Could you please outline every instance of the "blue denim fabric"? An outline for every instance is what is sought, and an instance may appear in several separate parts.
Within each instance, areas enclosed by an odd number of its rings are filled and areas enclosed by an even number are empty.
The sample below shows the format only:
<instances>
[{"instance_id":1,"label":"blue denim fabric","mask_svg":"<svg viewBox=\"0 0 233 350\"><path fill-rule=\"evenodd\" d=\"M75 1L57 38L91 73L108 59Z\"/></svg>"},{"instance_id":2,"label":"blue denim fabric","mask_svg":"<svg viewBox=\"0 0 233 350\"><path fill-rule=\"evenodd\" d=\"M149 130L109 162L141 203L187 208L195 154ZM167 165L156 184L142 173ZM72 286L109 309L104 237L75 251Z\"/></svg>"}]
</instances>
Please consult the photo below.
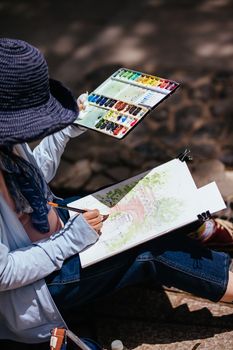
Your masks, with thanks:
<instances>
[{"instance_id":1,"label":"blue denim fabric","mask_svg":"<svg viewBox=\"0 0 233 350\"><path fill-rule=\"evenodd\" d=\"M228 275L230 258L228 254L207 249L203 247L196 241L191 239L187 236L185 231L178 230L155 239L86 268L82 270L78 254L66 260L61 270L55 272L47 277L46 281L51 294L62 313L70 310L68 309L80 308L88 303L126 286L143 283L154 282L167 286L172 286L212 301L218 301L225 293L228 281Z\"/></svg>"},{"instance_id":2,"label":"blue denim fabric","mask_svg":"<svg viewBox=\"0 0 233 350\"><path fill-rule=\"evenodd\" d=\"M54 198L54 202L58 204L65 205L66 205L71 202L79 199L81 197L76 196L74 197L70 197L66 199ZM57 210L59 216L64 223L66 223L67 222L69 218L69 214L68 210L63 209L59 208L55 209Z\"/></svg>"}]
</instances>

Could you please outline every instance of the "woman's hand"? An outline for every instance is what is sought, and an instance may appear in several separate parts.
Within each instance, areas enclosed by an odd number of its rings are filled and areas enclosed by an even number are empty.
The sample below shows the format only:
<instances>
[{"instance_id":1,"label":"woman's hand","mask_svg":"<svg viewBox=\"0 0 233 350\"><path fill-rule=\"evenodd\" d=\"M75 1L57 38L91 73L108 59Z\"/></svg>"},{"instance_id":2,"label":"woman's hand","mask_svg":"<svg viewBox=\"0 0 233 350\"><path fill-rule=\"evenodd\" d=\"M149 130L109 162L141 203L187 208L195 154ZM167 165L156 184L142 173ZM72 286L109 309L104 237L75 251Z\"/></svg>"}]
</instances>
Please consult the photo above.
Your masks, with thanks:
<instances>
[{"instance_id":1,"label":"woman's hand","mask_svg":"<svg viewBox=\"0 0 233 350\"><path fill-rule=\"evenodd\" d=\"M88 93L84 93L82 94L78 97L77 102L79 110L80 111L86 110L84 109L86 108L88 101Z\"/></svg>"},{"instance_id":2,"label":"woman's hand","mask_svg":"<svg viewBox=\"0 0 233 350\"><path fill-rule=\"evenodd\" d=\"M103 225L103 217L100 213L99 210L95 209L93 210L89 210L82 214L85 219L90 226L100 235L101 233L100 231Z\"/></svg>"}]
</instances>

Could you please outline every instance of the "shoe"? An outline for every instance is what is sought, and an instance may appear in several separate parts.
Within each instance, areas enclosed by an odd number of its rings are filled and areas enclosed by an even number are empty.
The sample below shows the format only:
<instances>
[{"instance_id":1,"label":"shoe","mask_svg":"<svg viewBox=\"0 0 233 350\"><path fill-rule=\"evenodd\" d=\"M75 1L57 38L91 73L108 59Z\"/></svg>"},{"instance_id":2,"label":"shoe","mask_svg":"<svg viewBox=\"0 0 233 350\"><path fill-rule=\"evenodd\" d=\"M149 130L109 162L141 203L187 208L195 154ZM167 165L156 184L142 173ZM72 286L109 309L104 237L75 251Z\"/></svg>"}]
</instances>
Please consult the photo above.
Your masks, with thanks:
<instances>
[{"instance_id":1,"label":"shoe","mask_svg":"<svg viewBox=\"0 0 233 350\"><path fill-rule=\"evenodd\" d=\"M217 218L215 219L210 219L211 222L212 220L212 226L213 228L211 234L207 234L209 235L205 238L201 240L203 244L204 245L210 248L214 249L228 252L232 251L233 253L233 224L229 221Z\"/></svg>"}]
</instances>

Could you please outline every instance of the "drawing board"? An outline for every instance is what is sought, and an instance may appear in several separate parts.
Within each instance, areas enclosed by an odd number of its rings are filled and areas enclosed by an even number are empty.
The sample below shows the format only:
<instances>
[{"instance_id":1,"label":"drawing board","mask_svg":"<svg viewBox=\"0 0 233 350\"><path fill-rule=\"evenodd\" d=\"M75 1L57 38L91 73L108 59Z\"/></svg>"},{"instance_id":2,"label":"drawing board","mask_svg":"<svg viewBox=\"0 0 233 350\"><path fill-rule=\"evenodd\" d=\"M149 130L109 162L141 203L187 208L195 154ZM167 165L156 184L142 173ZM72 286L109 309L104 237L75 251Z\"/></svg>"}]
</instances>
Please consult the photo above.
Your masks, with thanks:
<instances>
[{"instance_id":1,"label":"drawing board","mask_svg":"<svg viewBox=\"0 0 233 350\"><path fill-rule=\"evenodd\" d=\"M171 231L197 220L197 215L204 211L215 212L224 208L225 204L215 183L209 184L199 189L197 189L186 163L182 162L177 158L149 171L115 185L102 190L71 203L72 207L95 209L99 209L102 214L109 214L108 219L103 224L102 233L97 243L79 254L82 266L85 267L142 243Z\"/></svg>"}]
</instances>

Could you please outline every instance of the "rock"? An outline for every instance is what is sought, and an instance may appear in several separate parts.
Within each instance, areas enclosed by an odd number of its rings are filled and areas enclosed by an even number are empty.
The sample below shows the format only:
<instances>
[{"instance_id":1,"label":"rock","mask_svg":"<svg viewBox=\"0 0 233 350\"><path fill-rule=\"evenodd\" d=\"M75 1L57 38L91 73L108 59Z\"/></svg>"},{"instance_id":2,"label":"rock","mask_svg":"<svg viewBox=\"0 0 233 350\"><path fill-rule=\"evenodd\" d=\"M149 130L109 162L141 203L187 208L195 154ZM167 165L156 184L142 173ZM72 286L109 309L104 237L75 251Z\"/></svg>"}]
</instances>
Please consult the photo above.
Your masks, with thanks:
<instances>
[{"instance_id":1,"label":"rock","mask_svg":"<svg viewBox=\"0 0 233 350\"><path fill-rule=\"evenodd\" d=\"M213 85L209 82L208 84L202 85L197 88L190 89L189 93L191 99L195 99L205 101L207 101L215 97L215 91Z\"/></svg>"},{"instance_id":2,"label":"rock","mask_svg":"<svg viewBox=\"0 0 233 350\"><path fill-rule=\"evenodd\" d=\"M231 71L223 70L219 70L221 71L217 71L214 75L213 80L214 85L217 82L222 81L220 82L224 81L224 82L230 78L232 74L232 72Z\"/></svg>"},{"instance_id":3,"label":"rock","mask_svg":"<svg viewBox=\"0 0 233 350\"><path fill-rule=\"evenodd\" d=\"M99 337L105 348L109 348L111 341L116 338L116 334L129 349L142 350L169 350L175 350L180 349L185 350L198 349L200 343L200 349L222 349L231 349L233 344L232 337L232 332L229 327L232 321L232 307L224 304L215 303L188 295L181 292L161 291L149 289L136 287L132 288L126 288L107 299L94 305L94 309L98 315ZM127 319L124 318L127 312Z\"/></svg>"},{"instance_id":4,"label":"rock","mask_svg":"<svg viewBox=\"0 0 233 350\"><path fill-rule=\"evenodd\" d=\"M91 169L92 169L94 173L98 173L102 171L104 171L105 167L105 166L106 165L101 162L95 161L95 160L91 162Z\"/></svg>"},{"instance_id":5,"label":"rock","mask_svg":"<svg viewBox=\"0 0 233 350\"><path fill-rule=\"evenodd\" d=\"M233 194L233 182L232 177L226 176L225 167L223 163L218 160L214 159L208 160L194 159L193 163L189 163L190 165L191 172L193 176L194 180L198 187L203 186L215 180L223 197L227 198Z\"/></svg>"},{"instance_id":6,"label":"rock","mask_svg":"<svg viewBox=\"0 0 233 350\"><path fill-rule=\"evenodd\" d=\"M93 158L96 162L104 164L111 165L118 164L120 155L120 149L117 149L117 147L111 147L110 144L105 147L103 147L100 145L96 144L95 147L92 147L91 152Z\"/></svg>"},{"instance_id":7,"label":"rock","mask_svg":"<svg viewBox=\"0 0 233 350\"><path fill-rule=\"evenodd\" d=\"M150 135L146 134L145 134L141 137L135 137L132 133L129 137L124 140L125 142L121 150L121 155L124 153L126 157L131 157L136 147L142 145L140 144L145 143L149 141L150 139Z\"/></svg>"},{"instance_id":8,"label":"rock","mask_svg":"<svg viewBox=\"0 0 233 350\"><path fill-rule=\"evenodd\" d=\"M168 109L160 109L158 110L153 112L153 117L155 120L159 122L166 121L168 120L169 113Z\"/></svg>"},{"instance_id":9,"label":"rock","mask_svg":"<svg viewBox=\"0 0 233 350\"><path fill-rule=\"evenodd\" d=\"M233 146L228 148L222 150L220 157L219 158L226 166L233 167Z\"/></svg>"},{"instance_id":10,"label":"rock","mask_svg":"<svg viewBox=\"0 0 233 350\"><path fill-rule=\"evenodd\" d=\"M194 76L192 80L189 82L188 86L192 88L197 90L201 88L202 86L211 84L211 75L208 73L204 74L200 72L198 75Z\"/></svg>"},{"instance_id":11,"label":"rock","mask_svg":"<svg viewBox=\"0 0 233 350\"><path fill-rule=\"evenodd\" d=\"M215 142L208 142L210 143L204 142L199 142L195 143L191 143L189 146L189 148L193 157L195 158L195 157L206 160L211 159L209 158L213 159L217 158L219 153L218 146Z\"/></svg>"},{"instance_id":12,"label":"rock","mask_svg":"<svg viewBox=\"0 0 233 350\"><path fill-rule=\"evenodd\" d=\"M216 96L217 96L221 99L230 98L232 97L233 89L233 78L232 78L227 81L215 81L217 82L213 84L214 90L215 88Z\"/></svg>"},{"instance_id":13,"label":"rock","mask_svg":"<svg viewBox=\"0 0 233 350\"><path fill-rule=\"evenodd\" d=\"M177 90L175 94L173 94L170 96L168 102L167 100L167 104L168 106L172 106L176 105L181 104L184 99L185 99L185 95L186 95L184 90L183 89L179 90L181 89Z\"/></svg>"},{"instance_id":14,"label":"rock","mask_svg":"<svg viewBox=\"0 0 233 350\"><path fill-rule=\"evenodd\" d=\"M144 155L146 159L147 158L153 158L157 160L161 160L161 161L167 158L166 153L166 149L163 148L157 144L156 145L151 142L145 142L147 143L142 143L142 144L136 147L135 146L135 151L140 153Z\"/></svg>"},{"instance_id":15,"label":"rock","mask_svg":"<svg viewBox=\"0 0 233 350\"><path fill-rule=\"evenodd\" d=\"M228 170L226 171L225 172L226 178L231 181L232 181L233 184L233 170Z\"/></svg>"},{"instance_id":16,"label":"rock","mask_svg":"<svg viewBox=\"0 0 233 350\"><path fill-rule=\"evenodd\" d=\"M117 181L121 181L125 179L129 178L131 173L130 168L129 168L125 166L115 166L117 167L112 167L107 170L106 173L109 176L114 180Z\"/></svg>"},{"instance_id":17,"label":"rock","mask_svg":"<svg viewBox=\"0 0 233 350\"><path fill-rule=\"evenodd\" d=\"M227 116L228 115L233 113L233 110L232 99L228 98L230 99L218 100L211 106L210 110L213 116L217 117L221 117L223 118Z\"/></svg>"},{"instance_id":18,"label":"rock","mask_svg":"<svg viewBox=\"0 0 233 350\"><path fill-rule=\"evenodd\" d=\"M199 139L204 138L202 137L214 140L220 136L223 132L224 131L223 126L221 122L216 122L212 121L211 123L208 121L205 122L205 123L194 131L194 138L198 140Z\"/></svg>"},{"instance_id":19,"label":"rock","mask_svg":"<svg viewBox=\"0 0 233 350\"><path fill-rule=\"evenodd\" d=\"M141 166L141 164L143 164L146 158L145 155L138 152L134 149L125 148L121 150L120 157L121 163L122 163L130 167L130 169L135 168L133 167L140 168ZM138 144L140 145L140 141Z\"/></svg>"},{"instance_id":20,"label":"rock","mask_svg":"<svg viewBox=\"0 0 233 350\"><path fill-rule=\"evenodd\" d=\"M163 129L159 131L161 131L161 135L158 131L155 136L163 142L164 146L165 149L165 146L167 151L169 154L169 148L174 151L171 153L177 153L177 150L184 147L183 144L183 140L178 133L167 131L167 134L165 134L165 130ZM162 138L161 136L162 134ZM186 145L186 142L185 143Z\"/></svg>"},{"instance_id":21,"label":"rock","mask_svg":"<svg viewBox=\"0 0 233 350\"><path fill-rule=\"evenodd\" d=\"M62 186L63 186L65 179L68 173L72 170L73 166L71 163L66 161L67 160L61 159L57 172L55 178L51 181L49 185L54 189L58 188Z\"/></svg>"},{"instance_id":22,"label":"rock","mask_svg":"<svg viewBox=\"0 0 233 350\"><path fill-rule=\"evenodd\" d=\"M199 74L201 73L193 70L188 70L188 69L186 70L175 70L172 75L172 79L176 81L181 83L181 88L183 89L184 86L190 86L191 84L199 79L200 79L200 75L202 77L203 74Z\"/></svg>"},{"instance_id":23,"label":"rock","mask_svg":"<svg viewBox=\"0 0 233 350\"><path fill-rule=\"evenodd\" d=\"M166 139L167 135L171 132L169 131L167 126L165 126L163 125L159 127L158 130L155 131L154 134L157 138L158 136L158 140L160 138Z\"/></svg>"},{"instance_id":24,"label":"rock","mask_svg":"<svg viewBox=\"0 0 233 350\"><path fill-rule=\"evenodd\" d=\"M202 113L202 109L200 105L189 105L191 106L186 106L179 109L175 114L175 123L176 121L175 128L175 132L181 133L186 132L192 130L195 126L195 125L200 118Z\"/></svg>"},{"instance_id":25,"label":"rock","mask_svg":"<svg viewBox=\"0 0 233 350\"><path fill-rule=\"evenodd\" d=\"M70 162L74 163L79 160L84 159L88 157L90 146L90 142L89 140L90 136L89 132L85 132L76 138L71 139L68 143L65 149L63 156L63 158Z\"/></svg>"},{"instance_id":26,"label":"rock","mask_svg":"<svg viewBox=\"0 0 233 350\"><path fill-rule=\"evenodd\" d=\"M142 165L141 170L141 172L152 170L155 167L160 165L162 163L160 162L155 160L151 160L146 162L145 161Z\"/></svg>"},{"instance_id":27,"label":"rock","mask_svg":"<svg viewBox=\"0 0 233 350\"><path fill-rule=\"evenodd\" d=\"M101 175L97 174L92 177L85 187L86 191L91 193L99 190L102 188L112 185L114 182L113 180L108 177L104 175Z\"/></svg>"},{"instance_id":28,"label":"rock","mask_svg":"<svg viewBox=\"0 0 233 350\"><path fill-rule=\"evenodd\" d=\"M150 116L145 120L145 124L146 124L148 128L150 133L156 131L157 131L160 126L161 123L163 123L162 121L160 122L155 119L155 116Z\"/></svg>"},{"instance_id":29,"label":"rock","mask_svg":"<svg viewBox=\"0 0 233 350\"><path fill-rule=\"evenodd\" d=\"M57 184L57 185L61 186L66 189L75 189L75 190L79 189L84 186L84 184L88 181L91 176L92 172L90 160L82 160L77 162L66 171L60 178Z\"/></svg>"}]
</instances>

